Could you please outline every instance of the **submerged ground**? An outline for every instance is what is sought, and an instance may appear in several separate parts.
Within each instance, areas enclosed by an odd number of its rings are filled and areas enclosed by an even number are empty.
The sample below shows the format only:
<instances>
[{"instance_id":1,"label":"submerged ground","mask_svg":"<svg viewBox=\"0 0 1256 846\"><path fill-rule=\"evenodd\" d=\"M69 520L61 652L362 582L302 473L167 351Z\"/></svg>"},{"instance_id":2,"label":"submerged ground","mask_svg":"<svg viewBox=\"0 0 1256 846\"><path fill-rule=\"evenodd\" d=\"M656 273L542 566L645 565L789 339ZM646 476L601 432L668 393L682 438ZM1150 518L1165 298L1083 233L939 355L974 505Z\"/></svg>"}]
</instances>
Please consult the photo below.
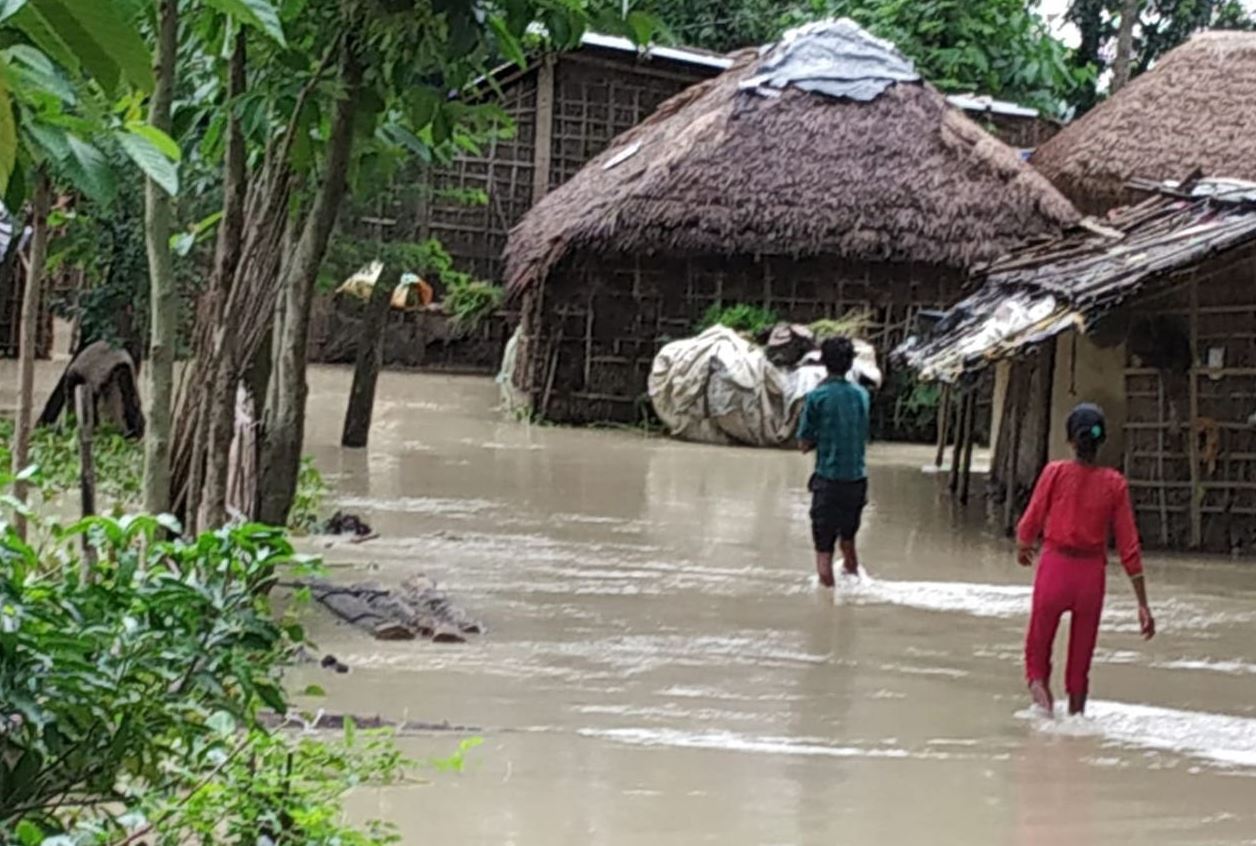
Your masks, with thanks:
<instances>
[{"instance_id":1,"label":"submerged ground","mask_svg":"<svg viewBox=\"0 0 1256 846\"><path fill-rule=\"evenodd\" d=\"M387 583L426 570L491 628L473 645L379 644L320 619L319 644L355 668L347 677L302 671L328 688L327 709L475 726L486 740L463 775L440 775L432 784L363 794L356 811L398 820L408 843L612 844L983 843L1256 843L1256 566L1223 560L1151 557L1148 578L1163 634L1148 647L1137 638L1134 609L1124 577L1114 568L1088 722L1045 724L1024 715L1020 657L1029 575L1015 566L1008 543L984 533L978 513L958 516L921 469L929 450L886 446L872 452L872 503L862 538L871 579L832 598L812 586L804 490L807 462L794 454L694 446L619 432L527 427L499 419L492 381L386 373L370 451L349 453L336 447L349 375L342 370L313 373L311 448L344 507L364 513L383 537L359 548L338 547L331 556ZM417 756L447 753L457 739L440 735L403 741Z\"/></svg>"},{"instance_id":2,"label":"submerged ground","mask_svg":"<svg viewBox=\"0 0 1256 846\"><path fill-rule=\"evenodd\" d=\"M1256 564L1152 555L1148 581L1162 632L1150 646L1139 641L1126 581L1114 567L1088 721L1048 724L1025 717L1020 658L1030 575L1014 565L1009 544L984 532L978 511L958 516L922 468L929 450L877 446L871 455L872 501L862 538L871 579L839 590L837 605L811 582L805 498L806 459L790 453L700 447L619 432L526 427L496 416L492 381L385 373L370 451L345 452L337 447L350 374L342 369L313 371L309 444L343 507L362 513L383 535L375 542L326 550L337 579L396 582L418 570L434 576L491 630L474 644L376 643L315 613L310 623L321 648L353 667L347 676L303 666L293 683L327 688L310 708L470 726L485 739L462 774L433 774L432 783L358 794L353 813L396 820L407 844L920 844L1237 844L1256 843ZM407 752L424 757L449 754L461 734L403 737ZM0 410L12 403L15 369L0 364ZM51 386L56 369L41 367L41 390Z\"/></svg>"}]
</instances>

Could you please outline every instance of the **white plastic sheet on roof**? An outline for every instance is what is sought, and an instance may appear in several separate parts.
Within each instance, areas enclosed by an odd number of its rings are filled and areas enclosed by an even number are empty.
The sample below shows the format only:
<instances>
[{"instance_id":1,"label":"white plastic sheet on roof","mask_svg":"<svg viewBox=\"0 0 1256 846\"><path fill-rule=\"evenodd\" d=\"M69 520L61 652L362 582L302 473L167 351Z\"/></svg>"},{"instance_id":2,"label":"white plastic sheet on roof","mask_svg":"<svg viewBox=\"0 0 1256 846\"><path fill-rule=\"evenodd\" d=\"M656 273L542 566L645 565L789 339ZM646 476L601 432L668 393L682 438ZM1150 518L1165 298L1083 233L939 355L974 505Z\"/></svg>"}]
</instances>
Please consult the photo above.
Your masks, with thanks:
<instances>
[{"instance_id":1,"label":"white plastic sheet on roof","mask_svg":"<svg viewBox=\"0 0 1256 846\"><path fill-rule=\"evenodd\" d=\"M896 82L915 82L921 79L913 64L890 42L873 36L849 18L821 20L789 31L777 44L767 49L760 74L743 82L740 87L770 96L789 86L838 98L871 101Z\"/></svg>"}]
</instances>

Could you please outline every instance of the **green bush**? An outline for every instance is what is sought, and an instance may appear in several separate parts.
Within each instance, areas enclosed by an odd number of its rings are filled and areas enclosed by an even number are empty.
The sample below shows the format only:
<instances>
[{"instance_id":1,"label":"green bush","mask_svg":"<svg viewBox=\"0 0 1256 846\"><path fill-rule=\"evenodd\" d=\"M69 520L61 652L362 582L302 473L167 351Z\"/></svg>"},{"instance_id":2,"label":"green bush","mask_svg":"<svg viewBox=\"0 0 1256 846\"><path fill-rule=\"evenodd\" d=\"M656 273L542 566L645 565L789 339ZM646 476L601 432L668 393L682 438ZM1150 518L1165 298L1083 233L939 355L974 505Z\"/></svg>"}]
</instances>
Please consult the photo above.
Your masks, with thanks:
<instances>
[{"instance_id":1,"label":"green bush","mask_svg":"<svg viewBox=\"0 0 1256 846\"><path fill-rule=\"evenodd\" d=\"M313 533L321 522L321 510L328 492L328 487L321 473L310 456L302 456L296 489L287 523L289 530L298 535Z\"/></svg>"},{"instance_id":2,"label":"green bush","mask_svg":"<svg viewBox=\"0 0 1256 846\"><path fill-rule=\"evenodd\" d=\"M128 440L117 430L102 426L93 433L93 454L98 496L120 503L135 503L140 499L143 463L143 450L141 441ZM77 488L81 472L76 426L39 427L33 432L30 461L39 471L34 480L43 493ZM0 473L8 471L12 464L11 453L15 425L10 419L0 419Z\"/></svg>"},{"instance_id":3,"label":"green bush","mask_svg":"<svg viewBox=\"0 0 1256 846\"><path fill-rule=\"evenodd\" d=\"M716 303L707 309L696 328L699 333L717 325L721 325L740 333L756 336L777 324L780 320L774 311L756 305L740 303L727 305Z\"/></svg>"},{"instance_id":4,"label":"green bush","mask_svg":"<svg viewBox=\"0 0 1256 846\"><path fill-rule=\"evenodd\" d=\"M163 539L171 521L147 516L88 519L63 527L29 514L31 541L20 538L6 512L0 518L0 833L4 843L112 844L128 839L166 846L207 843L241 846L263 843L376 846L397 841L390 828L377 823L358 829L344 824L340 799L357 784L391 782L403 777L406 764L385 734L357 737L348 721L343 742L331 743L269 730L260 716L265 709L283 714L289 706L280 678L305 636L290 618L276 620L266 596L279 566L303 567L281 530L257 525L237 526L187 541Z\"/></svg>"},{"instance_id":5,"label":"green bush","mask_svg":"<svg viewBox=\"0 0 1256 846\"><path fill-rule=\"evenodd\" d=\"M813 322L809 327L818 342L827 338L842 336L854 339L865 337L873 319L869 312L862 310L851 310L838 319L824 319Z\"/></svg>"},{"instance_id":6,"label":"green bush","mask_svg":"<svg viewBox=\"0 0 1256 846\"><path fill-rule=\"evenodd\" d=\"M480 322L499 308L504 298L504 291L498 286L483 281L475 280L464 274L457 274L453 279L446 273L445 278L447 288L443 302L445 310L457 327L464 329L471 329L478 326Z\"/></svg>"}]
</instances>

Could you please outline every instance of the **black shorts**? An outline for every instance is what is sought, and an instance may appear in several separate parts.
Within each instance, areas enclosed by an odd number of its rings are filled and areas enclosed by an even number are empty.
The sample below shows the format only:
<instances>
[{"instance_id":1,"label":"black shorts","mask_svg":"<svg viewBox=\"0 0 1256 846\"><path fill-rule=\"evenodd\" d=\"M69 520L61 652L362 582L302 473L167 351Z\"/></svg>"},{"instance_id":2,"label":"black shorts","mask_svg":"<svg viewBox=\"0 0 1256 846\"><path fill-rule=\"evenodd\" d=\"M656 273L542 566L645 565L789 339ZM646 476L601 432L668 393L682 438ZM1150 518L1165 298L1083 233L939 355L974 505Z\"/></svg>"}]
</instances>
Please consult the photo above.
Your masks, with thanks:
<instances>
[{"instance_id":1,"label":"black shorts","mask_svg":"<svg viewBox=\"0 0 1256 846\"><path fill-rule=\"evenodd\" d=\"M812 494L812 503L810 513L814 545L817 552L826 553L834 552L838 540L854 540L861 524L862 511L867 501L867 480L836 481L813 475L808 486Z\"/></svg>"}]
</instances>

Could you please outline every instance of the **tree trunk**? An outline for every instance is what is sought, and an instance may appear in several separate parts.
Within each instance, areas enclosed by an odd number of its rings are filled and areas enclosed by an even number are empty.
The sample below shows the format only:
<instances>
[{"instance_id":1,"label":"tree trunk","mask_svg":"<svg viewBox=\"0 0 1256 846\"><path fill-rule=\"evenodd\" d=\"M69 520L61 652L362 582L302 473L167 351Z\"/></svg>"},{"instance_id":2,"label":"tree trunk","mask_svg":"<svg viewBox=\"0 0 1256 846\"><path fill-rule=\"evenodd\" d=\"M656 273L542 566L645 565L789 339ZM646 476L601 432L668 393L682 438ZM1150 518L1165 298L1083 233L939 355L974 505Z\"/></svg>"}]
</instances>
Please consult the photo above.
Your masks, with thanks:
<instances>
[{"instance_id":1,"label":"tree trunk","mask_svg":"<svg viewBox=\"0 0 1256 846\"><path fill-rule=\"evenodd\" d=\"M173 200L155 181L148 179L145 186L146 208L145 231L150 273L152 312L149 356L144 369L146 388L144 396L147 421L143 488L145 509L152 513L168 512L171 502L170 480L171 472L172 410L174 363L178 324L176 283L169 243L173 226ZM158 36L155 57L155 85L151 100L149 120L152 126L170 134L178 40L178 0L159 0Z\"/></svg>"},{"instance_id":2,"label":"tree trunk","mask_svg":"<svg viewBox=\"0 0 1256 846\"><path fill-rule=\"evenodd\" d=\"M229 112L224 169L224 194L223 215L218 232L212 290L215 300L216 344L218 351L213 387L208 399L205 487L203 501L205 528L215 528L225 523L230 449L233 436L236 401L236 386L234 376L239 366L231 328L222 324L225 306L239 264L244 236L246 185L245 139L235 104L246 90L246 28L240 27L230 65L228 94Z\"/></svg>"},{"instance_id":3,"label":"tree trunk","mask_svg":"<svg viewBox=\"0 0 1256 846\"><path fill-rule=\"evenodd\" d=\"M341 57L342 92L332 122L323 180L291 260L286 263L282 285L282 312L277 323L272 392L274 403L267 410L261 466L259 520L278 526L285 522L295 493L303 439L305 406L307 394L306 367L309 317L314 285L343 199L352 149L357 94L363 75L353 38L346 38Z\"/></svg>"},{"instance_id":4,"label":"tree trunk","mask_svg":"<svg viewBox=\"0 0 1256 846\"><path fill-rule=\"evenodd\" d=\"M377 380L382 364L387 323L391 304L391 294L401 278L398 271L395 281L382 271L372 291L359 332L353 381L346 413L341 446L352 448L364 448L368 444Z\"/></svg>"},{"instance_id":5,"label":"tree trunk","mask_svg":"<svg viewBox=\"0 0 1256 846\"><path fill-rule=\"evenodd\" d=\"M1112 94L1116 93L1129 81L1132 62L1134 28L1137 22L1141 6L1141 0L1122 0L1117 42L1117 49L1113 67L1113 75L1110 90Z\"/></svg>"},{"instance_id":6,"label":"tree trunk","mask_svg":"<svg viewBox=\"0 0 1256 846\"><path fill-rule=\"evenodd\" d=\"M37 175L31 206L32 237L21 312L19 351L19 396L12 457L13 472L17 474L26 468L29 458L32 422L34 411L34 385L36 350L41 313L42 289L49 237L48 224L52 190L48 175L41 170ZM19 480L14 487L14 495L24 502L27 495L27 484ZM20 537L26 538L26 519L18 514L14 523ZM22 226L19 222L15 227L15 240L20 243Z\"/></svg>"}]
</instances>

